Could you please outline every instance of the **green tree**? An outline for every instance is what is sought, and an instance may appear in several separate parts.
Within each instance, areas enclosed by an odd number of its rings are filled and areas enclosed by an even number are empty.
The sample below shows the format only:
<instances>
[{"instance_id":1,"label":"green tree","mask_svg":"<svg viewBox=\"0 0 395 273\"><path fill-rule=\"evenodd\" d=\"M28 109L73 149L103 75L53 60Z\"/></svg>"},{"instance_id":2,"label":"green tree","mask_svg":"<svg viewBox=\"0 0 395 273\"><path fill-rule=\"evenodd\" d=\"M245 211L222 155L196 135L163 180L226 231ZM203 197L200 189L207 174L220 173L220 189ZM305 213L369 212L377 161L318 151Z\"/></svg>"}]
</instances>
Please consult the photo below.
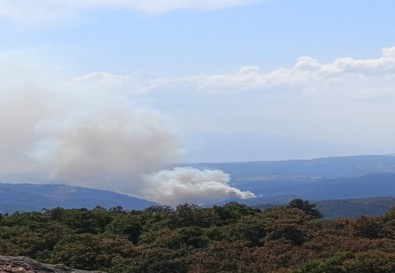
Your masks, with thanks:
<instances>
[{"instance_id":1,"label":"green tree","mask_svg":"<svg viewBox=\"0 0 395 273\"><path fill-rule=\"evenodd\" d=\"M119 235L126 238L134 244L137 245L139 241L139 238L142 232L142 226L138 220L133 217L129 216L124 216L126 217L116 217L111 223L107 225L106 229L106 233L112 234Z\"/></svg>"},{"instance_id":2,"label":"green tree","mask_svg":"<svg viewBox=\"0 0 395 273\"><path fill-rule=\"evenodd\" d=\"M323 214L317 209L315 204L309 202L309 201L301 199L294 199L286 206L289 208L294 208L302 210L305 214L309 215L316 219L324 217L323 216Z\"/></svg>"},{"instance_id":3,"label":"green tree","mask_svg":"<svg viewBox=\"0 0 395 273\"><path fill-rule=\"evenodd\" d=\"M300 246L306 241L308 240L309 236L307 225L311 219L311 218L300 209L284 207L279 207L275 208L269 209L263 213L265 218L265 222L266 234L265 240L271 241L272 240L278 240L283 239L290 240L292 244Z\"/></svg>"}]
</instances>

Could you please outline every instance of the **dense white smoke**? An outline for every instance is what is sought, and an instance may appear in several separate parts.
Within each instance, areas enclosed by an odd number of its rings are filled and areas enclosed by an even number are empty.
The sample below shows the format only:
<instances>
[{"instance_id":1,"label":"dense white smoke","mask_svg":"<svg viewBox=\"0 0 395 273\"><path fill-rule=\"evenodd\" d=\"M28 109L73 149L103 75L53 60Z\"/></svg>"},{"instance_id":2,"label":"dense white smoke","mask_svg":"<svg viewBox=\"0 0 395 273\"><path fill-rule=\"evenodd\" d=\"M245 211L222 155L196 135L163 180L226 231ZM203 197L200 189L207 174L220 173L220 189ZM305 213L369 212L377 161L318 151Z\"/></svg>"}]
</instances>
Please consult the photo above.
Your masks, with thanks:
<instances>
[{"instance_id":1,"label":"dense white smoke","mask_svg":"<svg viewBox=\"0 0 395 273\"><path fill-rule=\"evenodd\" d=\"M44 69L40 66L26 65L26 60L19 58L0 59L0 175L7 175L27 173L44 175L56 182L116 191L142 197L146 197L161 203L175 204L181 202L192 202L201 203L230 196L235 196L243 198L251 197L252 193L244 193L228 185L228 176L220 171L201 171L193 169L176 169L172 171L162 171L165 167L178 161L182 152L182 147L178 141L178 134L174 127L171 119L165 115L151 110L141 109L132 104L132 99L119 90L112 92L106 88L102 89L68 78Z\"/></svg>"},{"instance_id":2,"label":"dense white smoke","mask_svg":"<svg viewBox=\"0 0 395 273\"><path fill-rule=\"evenodd\" d=\"M172 170L164 170L144 176L144 178L148 186L143 190L142 194L145 198L170 205L174 205L180 203L193 203L198 204L216 201L219 199L227 197L235 197L245 199L254 197L254 194L250 192L243 192L236 188L229 186L229 175L219 170L200 170L193 168L175 168Z\"/></svg>"}]
</instances>

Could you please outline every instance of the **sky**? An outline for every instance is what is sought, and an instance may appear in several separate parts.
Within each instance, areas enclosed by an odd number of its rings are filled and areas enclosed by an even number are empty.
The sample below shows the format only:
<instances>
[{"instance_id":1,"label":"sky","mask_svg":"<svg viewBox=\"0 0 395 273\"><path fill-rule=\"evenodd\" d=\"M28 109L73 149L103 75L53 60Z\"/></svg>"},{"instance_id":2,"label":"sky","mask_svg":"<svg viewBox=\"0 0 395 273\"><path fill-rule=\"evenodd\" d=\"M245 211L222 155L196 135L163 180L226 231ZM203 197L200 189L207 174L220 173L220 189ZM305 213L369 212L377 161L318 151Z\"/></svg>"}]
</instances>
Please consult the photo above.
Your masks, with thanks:
<instances>
[{"instance_id":1,"label":"sky","mask_svg":"<svg viewBox=\"0 0 395 273\"><path fill-rule=\"evenodd\" d=\"M138 180L143 176L148 185L157 180L174 182L178 191L191 195L180 181L181 177L201 177L195 181L207 181L215 175L216 188L238 196L249 195L229 187L227 174L184 169L167 170L163 166L176 163L302 159L319 157L370 154L391 154L395 150L395 2L390 0L322 0L145 0L0 0L0 174L26 173L47 173L50 177L89 186L88 181L101 180L97 187L112 188L114 177L123 182L116 190L127 192L140 191L140 196L150 196L150 188L142 188L128 182L131 176ZM172 192L160 199L172 204Z\"/></svg>"}]
</instances>

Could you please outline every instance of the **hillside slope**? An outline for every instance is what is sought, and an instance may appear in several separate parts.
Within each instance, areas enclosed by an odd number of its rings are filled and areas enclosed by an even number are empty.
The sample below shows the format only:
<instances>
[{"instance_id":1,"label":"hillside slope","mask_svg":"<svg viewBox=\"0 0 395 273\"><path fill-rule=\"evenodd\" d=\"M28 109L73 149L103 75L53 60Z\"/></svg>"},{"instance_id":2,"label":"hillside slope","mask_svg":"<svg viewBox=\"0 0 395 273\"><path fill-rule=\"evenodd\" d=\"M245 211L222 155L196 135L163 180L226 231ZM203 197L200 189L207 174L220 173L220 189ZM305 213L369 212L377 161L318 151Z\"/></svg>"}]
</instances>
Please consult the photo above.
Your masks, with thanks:
<instances>
[{"instance_id":1,"label":"hillside slope","mask_svg":"<svg viewBox=\"0 0 395 273\"><path fill-rule=\"evenodd\" d=\"M44 208L53 208L57 207L70 208L93 208L97 206L108 208L119 206L129 210L136 209L142 209L156 204L149 201L113 192L86 188L61 185L54 185L16 184L0 184L0 213L11 213L17 211L38 211Z\"/></svg>"}]
</instances>

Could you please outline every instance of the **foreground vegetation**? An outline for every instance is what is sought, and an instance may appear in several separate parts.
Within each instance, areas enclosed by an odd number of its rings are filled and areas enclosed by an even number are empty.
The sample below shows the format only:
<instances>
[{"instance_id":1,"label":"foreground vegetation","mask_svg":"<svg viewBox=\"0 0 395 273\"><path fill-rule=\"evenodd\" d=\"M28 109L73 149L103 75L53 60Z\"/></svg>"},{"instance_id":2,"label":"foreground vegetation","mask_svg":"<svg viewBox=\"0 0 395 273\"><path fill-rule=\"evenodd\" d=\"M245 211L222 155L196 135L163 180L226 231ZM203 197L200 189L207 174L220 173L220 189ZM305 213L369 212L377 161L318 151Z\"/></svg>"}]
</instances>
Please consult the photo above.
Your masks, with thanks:
<instances>
[{"instance_id":1,"label":"foreground vegetation","mask_svg":"<svg viewBox=\"0 0 395 273\"><path fill-rule=\"evenodd\" d=\"M48 263L63 263L71 267L89 270L101 270L113 273L176 273L180 272L201 273L233 272L258 273L318 273L322 272L344 273L395 273L395 207L384 216L372 218L364 217L355 220L341 219L330 221L322 220L320 212L312 204L302 200L294 200L287 206L274 207L263 211L235 203L207 208L184 204L174 209L164 206L151 207L142 211L124 211L120 206L109 210L98 207L92 210L82 209L69 210L57 208L40 212L18 213L0 216L0 255L23 255Z\"/></svg>"}]
</instances>

